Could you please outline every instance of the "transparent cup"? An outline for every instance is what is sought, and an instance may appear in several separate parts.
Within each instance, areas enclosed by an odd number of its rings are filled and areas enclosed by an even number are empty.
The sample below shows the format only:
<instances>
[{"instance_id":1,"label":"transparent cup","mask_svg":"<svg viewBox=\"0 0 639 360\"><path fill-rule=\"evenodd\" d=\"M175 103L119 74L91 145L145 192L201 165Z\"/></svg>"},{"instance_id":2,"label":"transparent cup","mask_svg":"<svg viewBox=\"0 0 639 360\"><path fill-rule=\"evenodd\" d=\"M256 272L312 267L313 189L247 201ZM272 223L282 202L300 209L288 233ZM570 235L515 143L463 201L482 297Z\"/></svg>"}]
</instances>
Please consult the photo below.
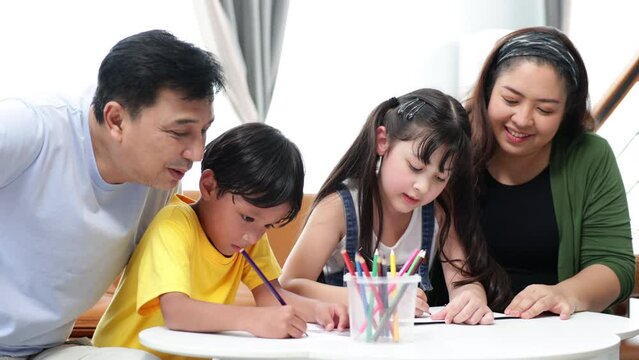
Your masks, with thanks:
<instances>
[{"instance_id":1,"label":"transparent cup","mask_svg":"<svg viewBox=\"0 0 639 360\"><path fill-rule=\"evenodd\" d=\"M350 335L354 340L374 343L379 342L405 342L412 341L413 337L417 285L420 279L419 275L395 277L351 277L349 273L343 276L348 288L349 300Z\"/></svg>"}]
</instances>

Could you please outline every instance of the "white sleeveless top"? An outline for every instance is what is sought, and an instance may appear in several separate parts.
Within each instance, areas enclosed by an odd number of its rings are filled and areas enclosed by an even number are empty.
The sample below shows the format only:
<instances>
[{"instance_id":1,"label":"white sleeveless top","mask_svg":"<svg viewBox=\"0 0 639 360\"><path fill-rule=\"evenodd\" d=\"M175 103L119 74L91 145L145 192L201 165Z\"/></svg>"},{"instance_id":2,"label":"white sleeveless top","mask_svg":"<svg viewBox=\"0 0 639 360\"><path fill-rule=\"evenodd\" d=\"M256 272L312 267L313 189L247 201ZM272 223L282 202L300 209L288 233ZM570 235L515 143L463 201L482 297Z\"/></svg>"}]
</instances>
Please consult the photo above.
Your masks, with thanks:
<instances>
[{"instance_id":1,"label":"white sleeveless top","mask_svg":"<svg viewBox=\"0 0 639 360\"><path fill-rule=\"evenodd\" d=\"M395 252L397 264L404 264L408 259L413 251L421 246L422 238L422 208L418 207L413 212L409 223L405 231L393 247L389 247L380 242L378 248L380 256L384 256L386 260L389 259L391 249ZM346 248L346 235L340 239L337 246L333 251L323 269L324 274L330 274L343 271L344 265L341 250ZM436 241L438 230L438 225L435 218L434 225L434 237L431 248L428 251L429 267L432 268L434 257L429 255L434 253L436 249ZM349 190L355 204L355 211L358 229L360 226L360 216L357 201L358 191L350 187ZM377 240L377 235L373 233L372 237L373 247Z\"/></svg>"}]
</instances>

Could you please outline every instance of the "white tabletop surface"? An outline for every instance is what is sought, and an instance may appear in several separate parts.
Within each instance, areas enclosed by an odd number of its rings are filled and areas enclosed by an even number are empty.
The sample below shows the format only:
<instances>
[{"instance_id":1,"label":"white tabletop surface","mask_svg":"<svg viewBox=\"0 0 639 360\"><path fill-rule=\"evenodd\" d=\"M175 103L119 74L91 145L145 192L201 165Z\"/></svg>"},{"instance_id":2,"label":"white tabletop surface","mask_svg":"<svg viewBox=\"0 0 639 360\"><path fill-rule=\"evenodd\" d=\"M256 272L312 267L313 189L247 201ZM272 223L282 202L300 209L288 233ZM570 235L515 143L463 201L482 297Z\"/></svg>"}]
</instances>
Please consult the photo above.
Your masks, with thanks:
<instances>
[{"instance_id":1,"label":"white tabletop surface","mask_svg":"<svg viewBox=\"0 0 639 360\"><path fill-rule=\"evenodd\" d=\"M346 333L326 332L314 325L309 325L308 337L300 339L261 339L244 332L234 332L207 334L172 331L160 326L140 332L141 344L162 352L188 356L227 359L367 359L586 359L618 359L620 337L624 339L639 334L639 323L630 319L611 315L585 312L576 314L569 320L561 320L555 316L527 320L515 319L496 320L494 325L478 326L437 324L415 326L415 339L411 342L396 344L371 344L353 341Z\"/></svg>"}]
</instances>

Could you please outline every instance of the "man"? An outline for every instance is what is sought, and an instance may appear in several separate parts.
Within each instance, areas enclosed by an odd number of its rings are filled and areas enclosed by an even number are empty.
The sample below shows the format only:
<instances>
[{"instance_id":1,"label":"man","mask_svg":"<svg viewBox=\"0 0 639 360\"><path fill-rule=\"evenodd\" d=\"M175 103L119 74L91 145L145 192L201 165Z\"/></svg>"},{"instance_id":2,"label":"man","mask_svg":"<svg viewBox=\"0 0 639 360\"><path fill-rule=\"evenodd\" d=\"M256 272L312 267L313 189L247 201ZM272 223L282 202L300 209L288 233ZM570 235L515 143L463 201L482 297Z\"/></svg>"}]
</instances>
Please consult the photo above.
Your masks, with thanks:
<instances>
[{"instance_id":1,"label":"man","mask_svg":"<svg viewBox=\"0 0 639 360\"><path fill-rule=\"evenodd\" d=\"M109 358L130 359L156 358L141 351L113 348L103 349L65 344L75 319L95 303L121 271L149 222L175 191L181 178L194 161L201 161L206 132L213 120L212 105L214 94L223 87L222 69L212 54L179 40L165 31L154 30L134 35L119 41L100 64L96 93L75 101L52 99L33 101L10 99L0 101L0 321L0 357L87 359Z\"/></svg>"}]
</instances>

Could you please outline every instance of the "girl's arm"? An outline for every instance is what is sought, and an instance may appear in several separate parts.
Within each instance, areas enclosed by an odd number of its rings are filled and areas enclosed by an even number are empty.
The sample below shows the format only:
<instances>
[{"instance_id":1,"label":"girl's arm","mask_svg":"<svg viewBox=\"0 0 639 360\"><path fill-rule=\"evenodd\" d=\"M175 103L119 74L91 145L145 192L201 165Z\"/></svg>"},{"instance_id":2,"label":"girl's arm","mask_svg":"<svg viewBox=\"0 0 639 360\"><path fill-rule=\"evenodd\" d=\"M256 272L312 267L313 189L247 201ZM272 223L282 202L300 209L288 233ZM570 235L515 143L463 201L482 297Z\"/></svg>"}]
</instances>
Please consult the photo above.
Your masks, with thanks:
<instances>
[{"instance_id":1,"label":"girl's arm","mask_svg":"<svg viewBox=\"0 0 639 360\"><path fill-rule=\"evenodd\" d=\"M449 296L449 303L441 312L431 315L433 319L445 320L448 323L485 324L492 324L494 319L491 309L487 306L487 297L484 289L482 285L478 283L471 283L457 287L453 286L455 282L466 278L454 265L464 265L466 260L466 255L455 229L453 219L451 219L451 224L446 241L442 250L450 260L460 260L455 262L445 262L443 254L439 260L442 262L442 268ZM443 212L436 203L436 214L442 214ZM443 220L438 217L438 223L442 224Z\"/></svg>"},{"instance_id":2,"label":"girl's arm","mask_svg":"<svg viewBox=\"0 0 639 360\"><path fill-rule=\"evenodd\" d=\"M292 306L253 307L211 303L192 299L184 293L176 292L171 292L160 295L160 305L165 324L170 329L175 330L199 332L240 331L247 331L258 337L277 338L294 337L298 338L303 336L306 329L306 321L297 314Z\"/></svg>"},{"instance_id":3,"label":"girl's arm","mask_svg":"<svg viewBox=\"0 0 639 360\"><path fill-rule=\"evenodd\" d=\"M283 272L279 279L283 288L299 295L328 302L339 303L347 305L348 297L346 288L323 284L316 281L327 261L345 232L343 203L338 193L333 193L322 199L312 211L300 236L284 264Z\"/></svg>"}]
</instances>

